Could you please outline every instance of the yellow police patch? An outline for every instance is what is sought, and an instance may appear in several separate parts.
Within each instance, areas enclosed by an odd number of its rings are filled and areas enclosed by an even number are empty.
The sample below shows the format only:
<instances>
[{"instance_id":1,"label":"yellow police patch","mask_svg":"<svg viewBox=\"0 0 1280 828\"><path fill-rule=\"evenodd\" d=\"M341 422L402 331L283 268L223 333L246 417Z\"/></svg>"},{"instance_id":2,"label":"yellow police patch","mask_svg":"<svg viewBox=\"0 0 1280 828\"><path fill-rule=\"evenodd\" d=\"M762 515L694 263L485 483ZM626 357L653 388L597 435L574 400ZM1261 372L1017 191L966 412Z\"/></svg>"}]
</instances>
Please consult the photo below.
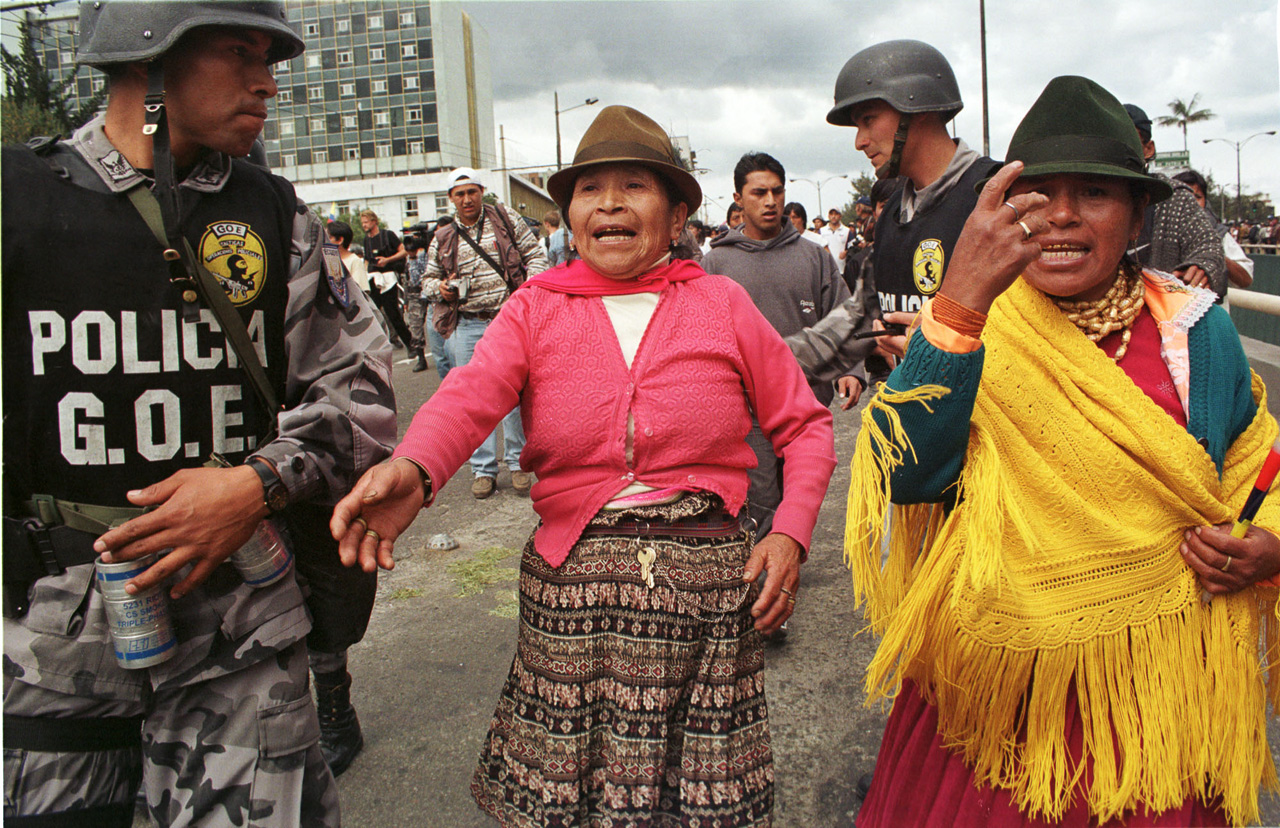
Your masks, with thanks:
<instances>
[{"instance_id":1,"label":"yellow police patch","mask_svg":"<svg viewBox=\"0 0 1280 828\"><path fill-rule=\"evenodd\" d=\"M918 291L924 295L931 295L937 291L940 286L943 272L945 255L941 242L935 239L929 239L921 242L914 253L912 269L914 283Z\"/></svg>"},{"instance_id":2,"label":"yellow police patch","mask_svg":"<svg viewBox=\"0 0 1280 828\"><path fill-rule=\"evenodd\" d=\"M266 274L266 260L264 244L248 225L233 221L222 221L209 224L200 241L198 254L205 265L223 287L233 305L244 305L254 300L264 286Z\"/></svg>"}]
</instances>

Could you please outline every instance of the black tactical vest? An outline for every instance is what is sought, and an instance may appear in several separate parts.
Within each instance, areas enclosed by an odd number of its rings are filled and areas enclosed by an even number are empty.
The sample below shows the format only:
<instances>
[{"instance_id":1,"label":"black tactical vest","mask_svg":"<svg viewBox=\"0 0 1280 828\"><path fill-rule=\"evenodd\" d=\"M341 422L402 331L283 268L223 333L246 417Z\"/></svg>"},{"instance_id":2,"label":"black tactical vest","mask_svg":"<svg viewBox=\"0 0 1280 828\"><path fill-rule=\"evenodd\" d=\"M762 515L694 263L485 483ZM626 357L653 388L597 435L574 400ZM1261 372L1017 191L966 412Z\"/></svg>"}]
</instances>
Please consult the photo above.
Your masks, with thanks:
<instances>
[{"instance_id":1,"label":"black tactical vest","mask_svg":"<svg viewBox=\"0 0 1280 828\"><path fill-rule=\"evenodd\" d=\"M926 212L917 211L907 225L900 222L902 188L898 188L889 199L876 226L873 253L875 284L883 312L903 311L918 312L926 299L938 291L956 241L977 200L974 186L1000 167L999 163L984 157L974 162L942 200Z\"/></svg>"},{"instance_id":2,"label":"black tactical vest","mask_svg":"<svg viewBox=\"0 0 1280 828\"><path fill-rule=\"evenodd\" d=\"M202 308L198 322L183 320L180 292L170 284L160 245L126 196L84 188L55 173L44 159L23 147L3 151L3 280L4 479L8 502L39 492L70 501L127 506L126 491L152 484L183 468L200 466L216 451L234 463L242 462L271 423L211 310ZM295 196L289 183L238 159L222 192L209 194L184 193L186 235L196 253L216 276L244 320L270 380L283 400L286 365L283 337Z\"/></svg>"}]
</instances>

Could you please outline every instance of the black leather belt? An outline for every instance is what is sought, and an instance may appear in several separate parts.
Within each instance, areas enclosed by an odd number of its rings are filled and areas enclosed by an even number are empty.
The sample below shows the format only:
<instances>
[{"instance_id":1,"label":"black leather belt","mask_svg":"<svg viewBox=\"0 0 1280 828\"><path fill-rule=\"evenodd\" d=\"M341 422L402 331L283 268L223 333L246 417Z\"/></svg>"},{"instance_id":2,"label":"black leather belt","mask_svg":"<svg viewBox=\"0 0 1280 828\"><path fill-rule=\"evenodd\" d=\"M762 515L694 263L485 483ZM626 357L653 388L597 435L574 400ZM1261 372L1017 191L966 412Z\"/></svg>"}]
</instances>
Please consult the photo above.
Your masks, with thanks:
<instances>
[{"instance_id":1,"label":"black leather belt","mask_svg":"<svg viewBox=\"0 0 1280 828\"><path fill-rule=\"evenodd\" d=\"M487 321L493 320L498 314L499 310L488 310L490 311L473 312L459 311L459 317L466 319L475 319Z\"/></svg>"},{"instance_id":2,"label":"black leather belt","mask_svg":"<svg viewBox=\"0 0 1280 828\"><path fill-rule=\"evenodd\" d=\"M722 507L703 514L675 520L649 519L626 517L613 524L591 523L582 531L583 536L689 537L731 537L742 532L741 522L726 509Z\"/></svg>"}]
</instances>

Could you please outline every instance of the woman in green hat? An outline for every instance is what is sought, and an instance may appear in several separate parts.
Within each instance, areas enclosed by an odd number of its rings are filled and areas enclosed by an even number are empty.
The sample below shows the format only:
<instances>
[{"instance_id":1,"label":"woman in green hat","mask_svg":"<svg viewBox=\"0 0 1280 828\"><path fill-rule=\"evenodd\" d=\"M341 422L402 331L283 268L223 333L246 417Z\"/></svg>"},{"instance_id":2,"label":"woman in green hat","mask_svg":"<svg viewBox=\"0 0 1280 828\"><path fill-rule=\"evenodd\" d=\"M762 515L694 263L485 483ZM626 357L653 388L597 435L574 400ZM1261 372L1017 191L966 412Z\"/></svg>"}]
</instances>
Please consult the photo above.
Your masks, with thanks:
<instances>
[{"instance_id":1,"label":"woman in green hat","mask_svg":"<svg viewBox=\"0 0 1280 828\"><path fill-rule=\"evenodd\" d=\"M1142 270L1125 256L1149 201L1169 197L1169 186L1145 174L1136 131L1115 96L1085 78L1053 79L1018 127L1004 168L987 181L960 238L938 295L923 311L906 357L868 408L855 455L845 550L873 627L884 638L867 675L871 696L895 698L872 784L858 826L1215 825L1256 821L1258 788L1277 781L1266 732L1267 702L1280 700L1280 675L1264 667L1276 663L1276 589L1270 584L1280 570L1280 496L1269 501L1240 539L1229 532L1278 433L1229 318L1209 291L1187 286L1168 274ZM880 568L880 536L887 511L893 510L889 561ZM1269 650L1260 661L1257 643L1264 632Z\"/></svg>"},{"instance_id":2,"label":"woman in green hat","mask_svg":"<svg viewBox=\"0 0 1280 828\"><path fill-rule=\"evenodd\" d=\"M547 188L571 226L580 260L538 274L512 295L478 344L474 361L453 371L415 417L392 461L370 471L338 505L331 525L345 562L392 568L392 544L504 415L519 403L528 440L520 465L537 473L532 503L541 520L521 559L518 647L471 785L477 803L504 826L734 826L772 825L773 765L763 685L763 634L776 630L796 607L800 568L835 461L831 413L815 399L789 350L739 285L670 255L689 214L702 203L698 181L680 166L666 133L655 121L627 106L602 109L577 148L573 164L550 177ZM784 494L770 534L758 541L741 520L754 455L745 442L753 411L786 464Z\"/></svg>"}]
</instances>

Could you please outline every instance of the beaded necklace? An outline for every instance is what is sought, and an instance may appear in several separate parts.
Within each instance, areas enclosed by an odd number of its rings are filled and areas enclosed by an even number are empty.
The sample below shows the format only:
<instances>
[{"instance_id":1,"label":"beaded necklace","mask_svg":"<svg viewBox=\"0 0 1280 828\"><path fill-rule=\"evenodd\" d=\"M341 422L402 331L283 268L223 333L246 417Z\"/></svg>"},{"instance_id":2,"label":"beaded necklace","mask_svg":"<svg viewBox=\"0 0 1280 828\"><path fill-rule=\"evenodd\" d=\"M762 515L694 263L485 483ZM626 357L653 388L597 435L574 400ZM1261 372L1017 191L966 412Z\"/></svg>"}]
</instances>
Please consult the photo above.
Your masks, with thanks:
<instances>
[{"instance_id":1,"label":"beaded necklace","mask_svg":"<svg viewBox=\"0 0 1280 828\"><path fill-rule=\"evenodd\" d=\"M1132 326L1140 314L1144 304L1145 288L1141 277L1131 277L1122 265L1119 269L1115 280L1106 294L1099 299L1090 301L1075 301L1051 297L1072 323L1092 342L1096 343L1111 333L1123 330L1122 341L1113 358L1117 363L1125 355L1131 338Z\"/></svg>"}]
</instances>

